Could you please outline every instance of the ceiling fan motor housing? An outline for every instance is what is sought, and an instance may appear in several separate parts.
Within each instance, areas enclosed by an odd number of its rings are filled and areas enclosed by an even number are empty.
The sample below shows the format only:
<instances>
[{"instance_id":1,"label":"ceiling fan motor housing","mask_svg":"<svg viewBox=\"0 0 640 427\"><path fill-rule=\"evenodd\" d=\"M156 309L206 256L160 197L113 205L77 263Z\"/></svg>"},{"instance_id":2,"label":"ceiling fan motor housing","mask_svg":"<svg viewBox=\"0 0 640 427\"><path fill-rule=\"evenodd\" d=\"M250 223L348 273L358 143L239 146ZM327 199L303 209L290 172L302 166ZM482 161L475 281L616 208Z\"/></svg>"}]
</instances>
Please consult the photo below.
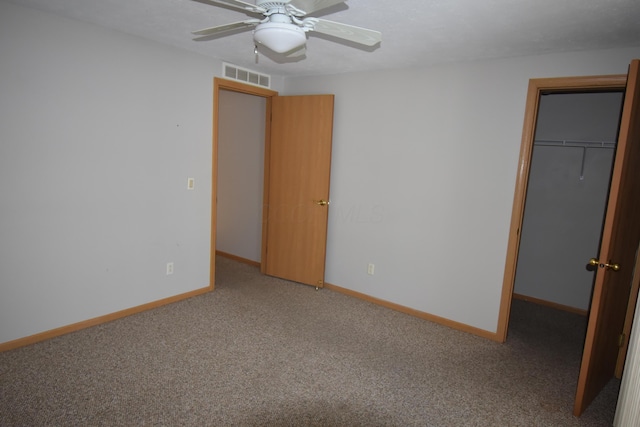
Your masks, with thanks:
<instances>
[{"instance_id":1,"label":"ceiling fan motor housing","mask_svg":"<svg viewBox=\"0 0 640 427\"><path fill-rule=\"evenodd\" d=\"M303 46L306 42L306 34L304 30L295 24L284 22L273 22L273 18L270 22L265 22L260 24L254 29L253 36L255 42L265 46L278 53L284 53Z\"/></svg>"},{"instance_id":2,"label":"ceiling fan motor housing","mask_svg":"<svg viewBox=\"0 0 640 427\"><path fill-rule=\"evenodd\" d=\"M256 6L257 6L266 10L269 10L274 8L285 7L289 2L290 4L290 0L256 0Z\"/></svg>"}]
</instances>

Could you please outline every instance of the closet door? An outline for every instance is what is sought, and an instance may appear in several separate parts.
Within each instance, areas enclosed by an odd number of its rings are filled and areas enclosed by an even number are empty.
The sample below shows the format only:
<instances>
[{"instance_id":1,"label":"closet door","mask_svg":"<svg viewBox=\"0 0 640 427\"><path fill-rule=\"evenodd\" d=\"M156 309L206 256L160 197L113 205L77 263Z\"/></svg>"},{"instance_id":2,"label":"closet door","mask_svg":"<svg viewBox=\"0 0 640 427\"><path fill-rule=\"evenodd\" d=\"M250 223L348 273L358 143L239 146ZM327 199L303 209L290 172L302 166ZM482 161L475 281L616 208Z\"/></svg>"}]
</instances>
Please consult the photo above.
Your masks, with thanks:
<instances>
[{"instance_id":1,"label":"closet door","mask_svg":"<svg viewBox=\"0 0 640 427\"><path fill-rule=\"evenodd\" d=\"M610 192L607 207L587 331L573 414L579 416L614 375L618 354L620 350L619 341L622 332L629 299L635 263L635 257L640 239L640 223L637 219L640 215L640 85L639 60L633 60L630 66L621 121L617 152L615 157Z\"/></svg>"}]
</instances>

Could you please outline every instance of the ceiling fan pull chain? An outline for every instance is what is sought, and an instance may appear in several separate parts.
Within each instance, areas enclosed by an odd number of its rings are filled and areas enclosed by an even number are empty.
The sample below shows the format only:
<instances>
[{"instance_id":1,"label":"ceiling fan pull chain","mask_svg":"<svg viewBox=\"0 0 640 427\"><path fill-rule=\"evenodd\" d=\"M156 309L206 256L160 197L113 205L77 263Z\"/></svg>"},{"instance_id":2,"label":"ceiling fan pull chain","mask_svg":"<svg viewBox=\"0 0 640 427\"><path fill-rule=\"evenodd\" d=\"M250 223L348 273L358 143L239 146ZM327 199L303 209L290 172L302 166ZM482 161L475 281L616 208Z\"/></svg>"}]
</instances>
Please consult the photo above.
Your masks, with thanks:
<instances>
[{"instance_id":1,"label":"ceiling fan pull chain","mask_svg":"<svg viewBox=\"0 0 640 427\"><path fill-rule=\"evenodd\" d=\"M257 45L254 45L255 62L257 65L259 61L259 59L258 50Z\"/></svg>"}]
</instances>

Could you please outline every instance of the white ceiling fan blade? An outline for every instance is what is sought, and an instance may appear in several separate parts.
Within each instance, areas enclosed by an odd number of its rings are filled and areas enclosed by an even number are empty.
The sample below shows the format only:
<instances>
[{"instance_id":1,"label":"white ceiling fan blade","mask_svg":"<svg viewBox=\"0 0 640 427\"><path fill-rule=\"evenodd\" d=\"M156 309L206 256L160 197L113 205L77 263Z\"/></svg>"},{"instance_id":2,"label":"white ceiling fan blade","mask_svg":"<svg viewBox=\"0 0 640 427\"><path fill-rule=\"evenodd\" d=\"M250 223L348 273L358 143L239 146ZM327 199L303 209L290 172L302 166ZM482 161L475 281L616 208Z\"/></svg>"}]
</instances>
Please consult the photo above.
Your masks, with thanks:
<instances>
[{"instance_id":1,"label":"white ceiling fan blade","mask_svg":"<svg viewBox=\"0 0 640 427\"><path fill-rule=\"evenodd\" d=\"M380 42L381 42L381 33L377 31L336 22L315 18L308 18L304 20L305 26L310 28L314 31L350 41L368 46L373 46Z\"/></svg>"},{"instance_id":2,"label":"white ceiling fan blade","mask_svg":"<svg viewBox=\"0 0 640 427\"><path fill-rule=\"evenodd\" d=\"M198 30L191 33L195 35L204 37L226 32L231 30L251 27L256 25L260 23L260 20L256 19L251 19L247 20L214 27Z\"/></svg>"},{"instance_id":3,"label":"white ceiling fan blade","mask_svg":"<svg viewBox=\"0 0 640 427\"><path fill-rule=\"evenodd\" d=\"M307 14L330 7L337 4L346 2L348 0L291 0L290 4L296 8L306 13Z\"/></svg>"},{"instance_id":4,"label":"white ceiling fan blade","mask_svg":"<svg viewBox=\"0 0 640 427\"><path fill-rule=\"evenodd\" d=\"M249 3L239 0L204 0L208 3L216 3L223 4L237 8L242 10L246 12L261 13L261 14L267 11L263 8L254 4Z\"/></svg>"}]
</instances>

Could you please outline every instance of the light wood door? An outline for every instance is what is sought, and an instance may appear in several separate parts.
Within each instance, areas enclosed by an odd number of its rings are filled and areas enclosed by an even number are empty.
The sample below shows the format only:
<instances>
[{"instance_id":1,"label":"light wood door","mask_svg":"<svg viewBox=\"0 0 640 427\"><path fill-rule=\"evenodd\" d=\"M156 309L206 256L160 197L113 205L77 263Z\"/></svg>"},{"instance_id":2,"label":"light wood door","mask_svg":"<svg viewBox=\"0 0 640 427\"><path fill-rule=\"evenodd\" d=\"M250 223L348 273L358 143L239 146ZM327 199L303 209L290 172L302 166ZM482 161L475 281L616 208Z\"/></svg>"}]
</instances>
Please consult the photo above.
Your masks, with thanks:
<instances>
[{"instance_id":1,"label":"light wood door","mask_svg":"<svg viewBox=\"0 0 640 427\"><path fill-rule=\"evenodd\" d=\"M272 98L272 113L269 155L268 203L266 219L266 261L263 270L266 274L322 288L324 281L326 247L333 118L334 95L309 95L305 96L278 96Z\"/></svg>"},{"instance_id":2,"label":"light wood door","mask_svg":"<svg viewBox=\"0 0 640 427\"><path fill-rule=\"evenodd\" d=\"M640 241L640 162L640 99L639 60L634 60L630 65L617 148L599 255L600 264L596 274L583 355L574 408L574 415L579 416L614 375L619 352L619 337L622 332L630 294L637 248ZM605 264L619 264L619 271L609 268Z\"/></svg>"}]
</instances>

